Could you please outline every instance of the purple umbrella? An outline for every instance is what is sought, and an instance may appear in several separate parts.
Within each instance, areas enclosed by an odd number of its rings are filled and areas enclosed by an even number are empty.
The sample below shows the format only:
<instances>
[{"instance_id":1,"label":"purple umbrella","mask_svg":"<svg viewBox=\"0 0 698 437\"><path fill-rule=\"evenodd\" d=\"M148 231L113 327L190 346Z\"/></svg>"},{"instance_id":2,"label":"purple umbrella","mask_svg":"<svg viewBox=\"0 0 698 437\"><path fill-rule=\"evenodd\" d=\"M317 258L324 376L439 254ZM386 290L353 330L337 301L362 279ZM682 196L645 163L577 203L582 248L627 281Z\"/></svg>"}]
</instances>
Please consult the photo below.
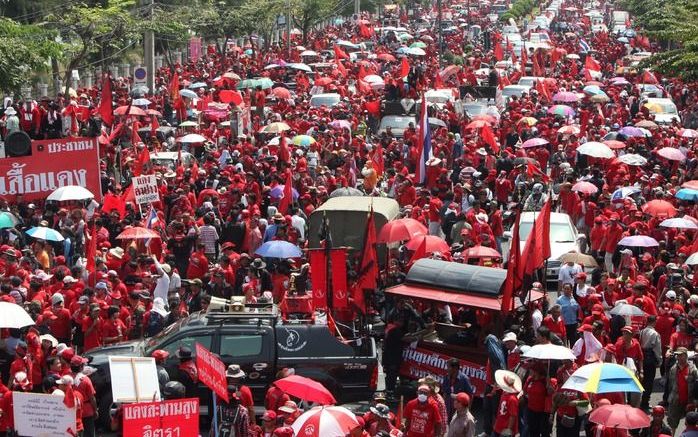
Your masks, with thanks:
<instances>
[{"instance_id":1,"label":"purple umbrella","mask_svg":"<svg viewBox=\"0 0 698 437\"><path fill-rule=\"evenodd\" d=\"M533 138L524 142L522 146L524 148L529 148L536 147L548 144L549 143L546 139L542 138Z\"/></svg>"},{"instance_id":2,"label":"purple umbrella","mask_svg":"<svg viewBox=\"0 0 698 437\"><path fill-rule=\"evenodd\" d=\"M558 102L576 102L580 99L579 98L576 93L568 92L558 92L552 97L553 101Z\"/></svg>"},{"instance_id":3,"label":"purple umbrella","mask_svg":"<svg viewBox=\"0 0 698 437\"><path fill-rule=\"evenodd\" d=\"M635 235L631 236L625 237L618 242L618 245L629 247L655 247L659 246L658 242L653 238L648 236L642 235Z\"/></svg>"},{"instance_id":4,"label":"purple umbrella","mask_svg":"<svg viewBox=\"0 0 698 437\"><path fill-rule=\"evenodd\" d=\"M283 185L277 185L270 190L270 195L273 199L277 200L282 198L284 194L284 190L285 186ZM299 195L296 189L292 187L292 191L293 199L296 200L298 199Z\"/></svg>"},{"instance_id":5,"label":"purple umbrella","mask_svg":"<svg viewBox=\"0 0 698 437\"><path fill-rule=\"evenodd\" d=\"M628 82L626 78L622 77L615 77L610 80L611 81L611 85L628 85L631 83L629 82Z\"/></svg>"},{"instance_id":6,"label":"purple umbrella","mask_svg":"<svg viewBox=\"0 0 698 437\"><path fill-rule=\"evenodd\" d=\"M622 128L618 131L618 132L626 136L627 137L644 137L645 135L643 131L639 128L632 126L626 126Z\"/></svg>"},{"instance_id":7,"label":"purple umbrella","mask_svg":"<svg viewBox=\"0 0 698 437\"><path fill-rule=\"evenodd\" d=\"M333 120L333 121L329 123L329 126L335 129L339 130L345 128L351 130L351 124L349 121L345 120Z\"/></svg>"}]
</instances>

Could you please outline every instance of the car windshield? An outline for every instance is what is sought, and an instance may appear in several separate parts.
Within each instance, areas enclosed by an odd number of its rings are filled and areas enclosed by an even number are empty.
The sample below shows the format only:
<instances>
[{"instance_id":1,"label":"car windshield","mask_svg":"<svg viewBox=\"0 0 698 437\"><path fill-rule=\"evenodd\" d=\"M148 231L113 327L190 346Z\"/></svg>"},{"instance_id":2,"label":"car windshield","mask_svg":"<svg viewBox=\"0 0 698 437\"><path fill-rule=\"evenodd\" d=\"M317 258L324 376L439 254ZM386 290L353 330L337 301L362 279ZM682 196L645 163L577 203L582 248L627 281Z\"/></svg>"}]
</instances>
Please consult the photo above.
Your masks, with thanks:
<instances>
[{"instance_id":1,"label":"car windshield","mask_svg":"<svg viewBox=\"0 0 698 437\"><path fill-rule=\"evenodd\" d=\"M159 345L165 342L169 337L171 335L176 332L180 324L181 323L174 323L164 328L160 333L159 333L152 337L148 338L145 342L144 346L146 350L155 349Z\"/></svg>"},{"instance_id":2,"label":"car windshield","mask_svg":"<svg viewBox=\"0 0 698 437\"><path fill-rule=\"evenodd\" d=\"M315 96L311 98L310 102L311 106L316 107L325 106L330 107L336 105L340 100L339 94L334 96Z\"/></svg>"},{"instance_id":3,"label":"car windshield","mask_svg":"<svg viewBox=\"0 0 698 437\"><path fill-rule=\"evenodd\" d=\"M176 167L176 161L174 160L163 158L159 158L161 159L155 158L156 159L151 158L151 161L155 167L165 167L169 169L174 170Z\"/></svg>"},{"instance_id":4,"label":"car windshield","mask_svg":"<svg viewBox=\"0 0 698 437\"><path fill-rule=\"evenodd\" d=\"M488 108L484 105L480 105L466 104L467 105L463 105L463 110L467 112L469 115L473 116L478 115L485 114Z\"/></svg>"},{"instance_id":5,"label":"car windshield","mask_svg":"<svg viewBox=\"0 0 698 437\"><path fill-rule=\"evenodd\" d=\"M407 129L410 122L414 122L414 118L408 117L386 116L381 120L380 129L381 131L389 127L392 129Z\"/></svg>"},{"instance_id":6,"label":"car windshield","mask_svg":"<svg viewBox=\"0 0 698 437\"><path fill-rule=\"evenodd\" d=\"M565 223L551 223L550 230L550 241L554 243L568 243L575 242L575 238L572 230L569 224ZM533 222L521 222L519 230L520 241L522 242L526 241L531 231Z\"/></svg>"},{"instance_id":7,"label":"car windshield","mask_svg":"<svg viewBox=\"0 0 698 437\"><path fill-rule=\"evenodd\" d=\"M447 95L441 94L430 94L426 96L427 102L441 104L446 104L450 99L451 98Z\"/></svg>"},{"instance_id":8,"label":"car windshield","mask_svg":"<svg viewBox=\"0 0 698 437\"><path fill-rule=\"evenodd\" d=\"M517 96L521 96L523 92L527 91L523 88L511 88L505 87L502 91L502 95L507 96L512 96L516 95Z\"/></svg>"},{"instance_id":9,"label":"car windshield","mask_svg":"<svg viewBox=\"0 0 698 437\"><path fill-rule=\"evenodd\" d=\"M673 103L667 102L658 102L654 102L648 103L648 108L651 113L674 114L678 113L676 107ZM657 107L661 107L661 111L656 111Z\"/></svg>"}]
</instances>

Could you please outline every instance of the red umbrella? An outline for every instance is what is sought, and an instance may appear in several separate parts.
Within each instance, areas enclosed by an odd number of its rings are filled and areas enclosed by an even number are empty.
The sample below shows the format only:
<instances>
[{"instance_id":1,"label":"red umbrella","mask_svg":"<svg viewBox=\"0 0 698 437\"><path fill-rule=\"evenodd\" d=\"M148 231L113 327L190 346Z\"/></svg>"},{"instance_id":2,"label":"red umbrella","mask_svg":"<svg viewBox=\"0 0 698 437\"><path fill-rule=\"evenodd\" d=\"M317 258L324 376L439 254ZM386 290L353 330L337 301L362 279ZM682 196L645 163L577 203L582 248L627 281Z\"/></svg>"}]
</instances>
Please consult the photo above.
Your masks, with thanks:
<instances>
[{"instance_id":1,"label":"red umbrella","mask_svg":"<svg viewBox=\"0 0 698 437\"><path fill-rule=\"evenodd\" d=\"M493 115L485 114L474 115L476 116L472 117L472 122L479 121L483 121L489 123L493 125L497 124L497 119Z\"/></svg>"},{"instance_id":2,"label":"red umbrella","mask_svg":"<svg viewBox=\"0 0 698 437\"><path fill-rule=\"evenodd\" d=\"M586 194L593 194L597 192L598 192L598 187L595 185L589 182L585 181L582 181L578 182L572 186L571 190L574 191L580 192Z\"/></svg>"},{"instance_id":3,"label":"red umbrella","mask_svg":"<svg viewBox=\"0 0 698 437\"><path fill-rule=\"evenodd\" d=\"M501 258L501 254L496 250L492 248L484 246L479 245L469 248L465 253L464 258Z\"/></svg>"},{"instance_id":4,"label":"red umbrella","mask_svg":"<svg viewBox=\"0 0 698 437\"><path fill-rule=\"evenodd\" d=\"M642 206L642 211L653 216L658 217L668 218L676 216L677 212L676 208L668 201L655 199L648 202Z\"/></svg>"},{"instance_id":5,"label":"red umbrella","mask_svg":"<svg viewBox=\"0 0 698 437\"><path fill-rule=\"evenodd\" d=\"M418 249L421 245L424 240L426 240L426 245L425 250L427 253L440 252L446 252L450 250L448 243L442 239L436 236L424 235L418 235L410 240L405 246L408 249L413 251Z\"/></svg>"},{"instance_id":6,"label":"red umbrella","mask_svg":"<svg viewBox=\"0 0 698 437\"><path fill-rule=\"evenodd\" d=\"M309 402L315 402L324 405L336 404L336 401L332 394L320 383L309 378L298 375L292 375L278 380L273 383L287 394Z\"/></svg>"},{"instance_id":7,"label":"red umbrella","mask_svg":"<svg viewBox=\"0 0 698 437\"><path fill-rule=\"evenodd\" d=\"M377 241L380 243L389 243L410 240L414 237L428 234L428 229L423 224L416 220L411 218L403 218L386 223L381 229Z\"/></svg>"},{"instance_id":8,"label":"red umbrella","mask_svg":"<svg viewBox=\"0 0 698 437\"><path fill-rule=\"evenodd\" d=\"M316 80L315 80L314 84L317 86L326 86L332 83L333 81L333 79L329 77L322 77Z\"/></svg>"},{"instance_id":9,"label":"red umbrella","mask_svg":"<svg viewBox=\"0 0 698 437\"><path fill-rule=\"evenodd\" d=\"M147 115L154 115L158 117L162 117L162 114L158 111L154 109L147 109L146 112Z\"/></svg>"},{"instance_id":10,"label":"red umbrella","mask_svg":"<svg viewBox=\"0 0 698 437\"><path fill-rule=\"evenodd\" d=\"M487 126L491 124L486 121L481 119L479 120L473 121L469 123L466 127L466 129L479 129L485 126Z\"/></svg>"},{"instance_id":11,"label":"red umbrella","mask_svg":"<svg viewBox=\"0 0 698 437\"><path fill-rule=\"evenodd\" d=\"M276 97L280 99L290 99L291 95L289 90L283 87L277 87L272 89L272 94Z\"/></svg>"},{"instance_id":12,"label":"red umbrella","mask_svg":"<svg viewBox=\"0 0 698 437\"><path fill-rule=\"evenodd\" d=\"M396 60L396 58L392 55L388 53L382 53L377 56L377 59L388 62L395 62Z\"/></svg>"},{"instance_id":13,"label":"red umbrella","mask_svg":"<svg viewBox=\"0 0 698 437\"><path fill-rule=\"evenodd\" d=\"M145 111L135 106L122 106L117 108L114 112L115 115L125 115L128 110L128 115L139 116L146 116L147 114Z\"/></svg>"},{"instance_id":14,"label":"red umbrella","mask_svg":"<svg viewBox=\"0 0 698 437\"><path fill-rule=\"evenodd\" d=\"M682 162L686 160L686 156L679 150L675 148L671 147L665 147L657 150L657 155L669 160L678 161Z\"/></svg>"},{"instance_id":15,"label":"red umbrella","mask_svg":"<svg viewBox=\"0 0 698 437\"><path fill-rule=\"evenodd\" d=\"M602 142L607 145L610 148L615 150L620 149L626 148L626 144L621 141L615 140L607 140Z\"/></svg>"},{"instance_id":16,"label":"red umbrella","mask_svg":"<svg viewBox=\"0 0 698 437\"><path fill-rule=\"evenodd\" d=\"M593 410L589 416L589 420L594 423L601 424L608 428L629 429L636 429L645 428L650 425L650 419L648 415L641 410L624 404L618 404L614 405L605 405Z\"/></svg>"},{"instance_id":17,"label":"red umbrella","mask_svg":"<svg viewBox=\"0 0 698 437\"><path fill-rule=\"evenodd\" d=\"M116 239L132 240L139 239L143 239L160 238L159 234L153 230L141 227L132 227L125 230L118 235Z\"/></svg>"}]
</instances>

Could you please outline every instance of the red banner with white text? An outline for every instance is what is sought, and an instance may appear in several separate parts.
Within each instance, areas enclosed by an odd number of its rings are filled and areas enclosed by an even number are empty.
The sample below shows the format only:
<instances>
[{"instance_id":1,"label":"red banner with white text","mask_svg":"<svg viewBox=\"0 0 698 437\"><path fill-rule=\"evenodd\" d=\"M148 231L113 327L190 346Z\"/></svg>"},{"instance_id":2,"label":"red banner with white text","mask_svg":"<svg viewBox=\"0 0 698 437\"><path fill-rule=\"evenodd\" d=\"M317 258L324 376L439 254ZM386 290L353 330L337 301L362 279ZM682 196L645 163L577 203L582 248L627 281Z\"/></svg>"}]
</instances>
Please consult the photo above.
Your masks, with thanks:
<instances>
[{"instance_id":1,"label":"red banner with white text","mask_svg":"<svg viewBox=\"0 0 698 437\"><path fill-rule=\"evenodd\" d=\"M44 199L52 192L58 188L69 185L78 185L86 188L94 194L95 200L101 201L101 190L99 160L99 151L96 138L79 138L72 138L35 141L31 141L31 152L28 156L0 158L0 195L11 202L17 201L18 195L23 200L28 201Z\"/></svg>"},{"instance_id":2,"label":"red banner with white text","mask_svg":"<svg viewBox=\"0 0 698 437\"><path fill-rule=\"evenodd\" d=\"M407 345L403 351L403 360L399 372L400 376L406 377L412 380L416 380L424 377L428 375L432 375L442 379L446 377L448 370L448 361L453 357L423 348L417 346ZM486 385L486 366L460 359L460 369L469 379L475 391L475 395L479 396L483 395Z\"/></svg>"},{"instance_id":3,"label":"red banner with white text","mask_svg":"<svg viewBox=\"0 0 698 437\"><path fill-rule=\"evenodd\" d=\"M123 405L123 436L156 436L193 437L199 435L199 398L194 398L183 399L155 402L136 403Z\"/></svg>"},{"instance_id":4,"label":"red banner with white text","mask_svg":"<svg viewBox=\"0 0 698 437\"><path fill-rule=\"evenodd\" d=\"M199 380L208 387L215 392L218 397L229 403L226 376L226 368L223 362L215 355L199 343L196 343L196 362Z\"/></svg>"}]
</instances>

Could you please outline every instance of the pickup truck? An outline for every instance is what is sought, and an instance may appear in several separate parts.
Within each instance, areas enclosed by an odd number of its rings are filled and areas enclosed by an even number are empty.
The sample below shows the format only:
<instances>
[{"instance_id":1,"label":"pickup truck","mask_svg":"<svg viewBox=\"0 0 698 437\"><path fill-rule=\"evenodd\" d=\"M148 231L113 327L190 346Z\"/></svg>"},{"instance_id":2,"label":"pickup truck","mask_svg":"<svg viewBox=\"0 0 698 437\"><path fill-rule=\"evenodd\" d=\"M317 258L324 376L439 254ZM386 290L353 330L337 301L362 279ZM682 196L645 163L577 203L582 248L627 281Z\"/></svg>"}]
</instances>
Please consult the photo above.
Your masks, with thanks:
<instances>
[{"instance_id":1,"label":"pickup truck","mask_svg":"<svg viewBox=\"0 0 698 437\"><path fill-rule=\"evenodd\" d=\"M150 356L155 349L163 349L171 354L164 366L169 371L176 368L178 363L175 353L180 346L187 346L195 351L195 343L199 343L220 357L226 366L235 362L248 374L244 383L251 388L256 406L262 406L266 390L274 380L278 370L285 368L295 368L295 373L318 381L331 391L339 403L343 403L369 399L376 388L378 373L378 364L375 340L369 337L341 340L333 335L326 325L297 321L291 322L283 321L276 307L271 305L247 304L243 311L235 312L225 309L195 313L169 326L158 335L144 340L126 342L91 350L85 354L91 366L98 369L91 377L99 398L100 419L108 418L112 400L108 356ZM212 404L211 391L202 384L198 387L202 416L207 416Z\"/></svg>"}]
</instances>

